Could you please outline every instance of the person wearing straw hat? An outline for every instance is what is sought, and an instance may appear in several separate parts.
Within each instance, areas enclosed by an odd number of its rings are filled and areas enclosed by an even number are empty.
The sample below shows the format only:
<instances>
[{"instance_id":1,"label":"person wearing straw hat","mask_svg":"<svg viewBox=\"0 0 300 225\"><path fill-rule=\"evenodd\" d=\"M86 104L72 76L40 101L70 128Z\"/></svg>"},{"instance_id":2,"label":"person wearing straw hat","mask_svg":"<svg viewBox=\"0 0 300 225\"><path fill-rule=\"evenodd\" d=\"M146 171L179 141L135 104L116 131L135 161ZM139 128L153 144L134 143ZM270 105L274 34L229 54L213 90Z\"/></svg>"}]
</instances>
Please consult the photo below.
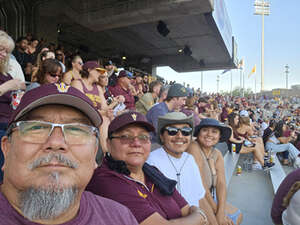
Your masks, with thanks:
<instances>
[{"instance_id":1,"label":"person wearing straw hat","mask_svg":"<svg viewBox=\"0 0 300 225\"><path fill-rule=\"evenodd\" d=\"M158 123L157 134L159 143L163 146L151 152L147 162L156 167L165 175L169 178L177 181L176 187L179 192L187 201L191 205L199 206L204 211L208 218L209 224L217 224L217 221L212 210L212 209L205 198L205 189L203 185L199 169L193 156L189 153L185 152L191 143L194 126L193 121L193 116L187 116L181 112L172 112L158 118Z\"/></svg>"},{"instance_id":2,"label":"person wearing straw hat","mask_svg":"<svg viewBox=\"0 0 300 225\"><path fill-rule=\"evenodd\" d=\"M102 198L84 190L90 179L96 166L95 158L98 150L99 127L102 122L101 116L93 106L92 102L82 93L76 89L63 84L55 84L43 85L25 93L18 107L13 113L9 122L6 134L2 139L2 148L5 156L4 169L4 179L0 186L0 223L17 225L58 224L70 225L75 224L86 224L90 225L103 224L118 224L122 225L137 224L136 220L127 208L111 200Z\"/></svg>"},{"instance_id":3,"label":"person wearing straw hat","mask_svg":"<svg viewBox=\"0 0 300 225\"><path fill-rule=\"evenodd\" d=\"M225 177L224 160L221 152L214 147L219 142L225 141L229 139L231 135L231 129L228 127L222 124L217 120L210 118L206 118L201 121L199 125L195 127L194 136L196 140L192 142L187 151L193 155L199 168L206 191L206 199L212 208L218 222L218 224L226 225L241 224L242 216L240 210L226 203L226 184Z\"/></svg>"}]
</instances>

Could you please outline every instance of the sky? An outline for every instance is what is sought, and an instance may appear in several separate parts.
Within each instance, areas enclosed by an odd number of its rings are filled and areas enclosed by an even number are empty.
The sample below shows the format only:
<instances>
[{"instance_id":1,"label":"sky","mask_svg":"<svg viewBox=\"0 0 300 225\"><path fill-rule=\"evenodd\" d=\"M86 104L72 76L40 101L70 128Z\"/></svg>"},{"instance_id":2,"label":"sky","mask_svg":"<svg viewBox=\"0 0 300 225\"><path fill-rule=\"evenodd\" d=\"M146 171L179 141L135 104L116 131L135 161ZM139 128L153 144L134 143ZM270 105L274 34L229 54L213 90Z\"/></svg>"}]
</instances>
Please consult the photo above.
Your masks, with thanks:
<instances>
[{"instance_id":1,"label":"sky","mask_svg":"<svg viewBox=\"0 0 300 225\"><path fill-rule=\"evenodd\" d=\"M276 88L286 88L286 82L285 65L289 66L288 86L300 84L300 12L300 0L269 0L270 4L270 15L265 17L265 21L264 76L264 89L269 90ZM256 91L260 92L261 82L261 16L254 14L254 0L224 0L225 2L232 29L232 34L235 38L238 46L238 59L243 58L245 63L244 71L245 75L245 88L251 88L254 92L255 88L255 76L256 76ZM192 87L197 88L201 88L201 79L200 72L182 73L178 73L169 67L157 67L157 74L168 80L175 80L180 83L184 82ZM217 92L217 75L221 74L224 70L206 71L203 74L203 86L204 92L210 93ZM219 91L230 91L230 81L231 71L220 76ZM233 88L238 87L240 83L240 71L236 70L232 70L233 84ZM256 75L252 75L248 79L248 75L256 63Z\"/></svg>"}]
</instances>

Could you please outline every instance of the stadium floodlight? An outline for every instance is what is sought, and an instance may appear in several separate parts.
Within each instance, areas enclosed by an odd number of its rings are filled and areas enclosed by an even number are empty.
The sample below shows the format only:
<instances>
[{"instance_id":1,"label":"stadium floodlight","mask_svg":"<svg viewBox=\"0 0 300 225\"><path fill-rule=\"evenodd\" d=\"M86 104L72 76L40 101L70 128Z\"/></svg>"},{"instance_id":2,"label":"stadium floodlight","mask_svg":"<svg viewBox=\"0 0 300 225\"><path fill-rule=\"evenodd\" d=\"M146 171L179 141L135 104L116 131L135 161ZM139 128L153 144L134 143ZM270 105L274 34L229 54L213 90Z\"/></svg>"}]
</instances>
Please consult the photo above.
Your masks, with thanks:
<instances>
[{"instance_id":1,"label":"stadium floodlight","mask_svg":"<svg viewBox=\"0 0 300 225\"><path fill-rule=\"evenodd\" d=\"M264 16L266 16L270 15L270 3L263 0L256 0L254 3L255 10L254 15L261 15L262 19L262 29L261 46L261 91L265 90L264 89Z\"/></svg>"}]
</instances>

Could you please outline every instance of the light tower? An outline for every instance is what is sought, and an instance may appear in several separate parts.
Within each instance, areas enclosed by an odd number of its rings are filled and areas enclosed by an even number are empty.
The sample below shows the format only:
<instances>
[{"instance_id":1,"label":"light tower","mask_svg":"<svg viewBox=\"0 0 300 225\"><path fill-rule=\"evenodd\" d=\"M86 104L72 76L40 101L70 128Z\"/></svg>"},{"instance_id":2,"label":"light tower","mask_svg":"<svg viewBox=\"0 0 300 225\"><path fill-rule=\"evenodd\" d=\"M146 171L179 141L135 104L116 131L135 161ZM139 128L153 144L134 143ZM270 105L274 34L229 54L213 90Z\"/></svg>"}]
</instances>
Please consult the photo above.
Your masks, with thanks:
<instances>
[{"instance_id":1,"label":"light tower","mask_svg":"<svg viewBox=\"0 0 300 225\"><path fill-rule=\"evenodd\" d=\"M264 16L266 15L270 15L270 3L263 0L255 0L254 7L255 5L255 15L261 15L262 19L262 29L261 46L261 91L265 90L264 89Z\"/></svg>"},{"instance_id":2,"label":"light tower","mask_svg":"<svg viewBox=\"0 0 300 225\"><path fill-rule=\"evenodd\" d=\"M285 67L286 71L285 69L286 77L286 89L288 89L288 77L289 71L289 67L287 64Z\"/></svg>"}]
</instances>

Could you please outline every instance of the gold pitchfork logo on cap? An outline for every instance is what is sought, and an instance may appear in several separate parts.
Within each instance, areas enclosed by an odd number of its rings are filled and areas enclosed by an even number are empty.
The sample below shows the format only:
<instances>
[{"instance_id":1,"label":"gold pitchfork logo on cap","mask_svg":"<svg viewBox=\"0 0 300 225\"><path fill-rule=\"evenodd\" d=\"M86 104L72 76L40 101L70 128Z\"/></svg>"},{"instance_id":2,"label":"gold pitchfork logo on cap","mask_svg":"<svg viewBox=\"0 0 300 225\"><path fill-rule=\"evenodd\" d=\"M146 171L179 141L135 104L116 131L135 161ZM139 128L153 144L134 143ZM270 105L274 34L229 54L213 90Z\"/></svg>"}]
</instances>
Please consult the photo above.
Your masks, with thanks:
<instances>
[{"instance_id":1,"label":"gold pitchfork logo on cap","mask_svg":"<svg viewBox=\"0 0 300 225\"><path fill-rule=\"evenodd\" d=\"M136 121L137 117L137 115L135 114L133 114L131 115L134 121Z\"/></svg>"}]
</instances>

